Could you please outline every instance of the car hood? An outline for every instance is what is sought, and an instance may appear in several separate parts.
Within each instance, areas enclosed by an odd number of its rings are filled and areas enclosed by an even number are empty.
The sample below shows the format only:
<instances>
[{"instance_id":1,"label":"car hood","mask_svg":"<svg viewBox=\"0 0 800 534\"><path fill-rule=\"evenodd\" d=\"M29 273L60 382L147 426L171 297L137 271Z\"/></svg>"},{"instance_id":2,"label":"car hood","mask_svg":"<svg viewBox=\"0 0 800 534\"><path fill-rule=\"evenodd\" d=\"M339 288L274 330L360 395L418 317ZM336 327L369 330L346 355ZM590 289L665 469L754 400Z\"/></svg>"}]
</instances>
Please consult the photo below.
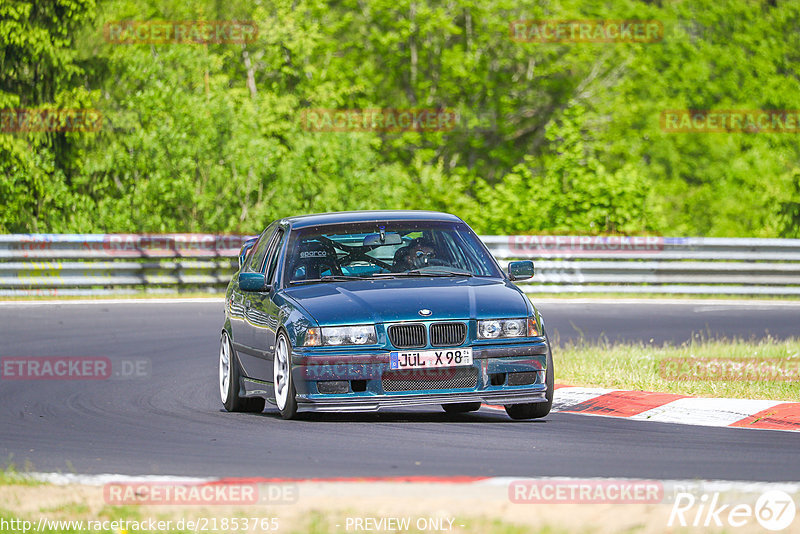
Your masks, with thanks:
<instances>
[{"instance_id":1,"label":"car hood","mask_svg":"<svg viewBox=\"0 0 800 534\"><path fill-rule=\"evenodd\" d=\"M287 288L284 294L304 309L321 325L362 324L426 319L433 320L498 318L505 317L525 317L528 313L528 299L510 282L498 279L474 278L444 278L391 279L320 283ZM431 310L432 314L425 318L418 312L423 309Z\"/></svg>"}]
</instances>

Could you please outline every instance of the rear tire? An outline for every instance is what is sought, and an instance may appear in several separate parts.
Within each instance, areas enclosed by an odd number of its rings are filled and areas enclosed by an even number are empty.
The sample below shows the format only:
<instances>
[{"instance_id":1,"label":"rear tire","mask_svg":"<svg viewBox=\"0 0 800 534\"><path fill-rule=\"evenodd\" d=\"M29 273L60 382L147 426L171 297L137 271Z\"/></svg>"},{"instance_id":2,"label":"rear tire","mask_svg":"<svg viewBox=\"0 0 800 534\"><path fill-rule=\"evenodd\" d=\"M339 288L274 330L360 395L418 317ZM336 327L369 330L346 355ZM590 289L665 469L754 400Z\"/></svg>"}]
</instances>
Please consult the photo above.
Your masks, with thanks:
<instances>
[{"instance_id":1,"label":"rear tire","mask_svg":"<svg viewBox=\"0 0 800 534\"><path fill-rule=\"evenodd\" d=\"M241 375L237 358L234 351L227 331L223 331L221 335L219 359L219 383L221 399L226 410L230 412L242 412L259 413L263 411L266 399L258 397L247 398L239 396L240 380Z\"/></svg>"},{"instance_id":2,"label":"rear tire","mask_svg":"<svg viewBox=\"0 0 800 534\"><path fill-rule=\"evenodd\" d=\"M480 402L469 402L465 403L461 403L443 404L442 407L446 413L451 414L455 414L466 413L476 411L480 408L481 404Z\"/></svg>"},{"instance_id":3,"label":"rear tire","mask_svg":"<svg viewBox=\"0 0 800 534\"><path fill-rule=\"evenodd\" d=\"M516 420L543 418L550 413L552 406L554 394L554 375L552 349L545 333L548 349L546 361L547 367L545 378L546 388L546 402L510 405L504 405L505 409L509 417Z\"/></svg>"}]
</instances>

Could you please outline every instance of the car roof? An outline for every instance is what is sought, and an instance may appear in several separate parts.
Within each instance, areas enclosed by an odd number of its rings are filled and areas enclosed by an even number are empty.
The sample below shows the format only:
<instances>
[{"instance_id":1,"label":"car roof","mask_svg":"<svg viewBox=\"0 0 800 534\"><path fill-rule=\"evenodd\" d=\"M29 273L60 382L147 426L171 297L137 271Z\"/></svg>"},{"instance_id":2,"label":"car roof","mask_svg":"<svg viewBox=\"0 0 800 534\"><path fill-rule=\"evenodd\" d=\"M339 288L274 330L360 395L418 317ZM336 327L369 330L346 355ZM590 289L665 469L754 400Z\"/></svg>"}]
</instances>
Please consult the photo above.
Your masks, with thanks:
<instances>
[{"instance_id":1,"label":"car roof","mask_svg":"<svg viewBox=\"0 0 800 534\"><path fill-rule=\"evenodd\" d=\"M288 217L283 220L289 223L293 229L297 229L315 226L333 224L367 222L412 221L431 221L464 222L454 215L441 212L417 210L375 210L373 211L351 211L316 214Z\"/></svg>"}]
</instances>

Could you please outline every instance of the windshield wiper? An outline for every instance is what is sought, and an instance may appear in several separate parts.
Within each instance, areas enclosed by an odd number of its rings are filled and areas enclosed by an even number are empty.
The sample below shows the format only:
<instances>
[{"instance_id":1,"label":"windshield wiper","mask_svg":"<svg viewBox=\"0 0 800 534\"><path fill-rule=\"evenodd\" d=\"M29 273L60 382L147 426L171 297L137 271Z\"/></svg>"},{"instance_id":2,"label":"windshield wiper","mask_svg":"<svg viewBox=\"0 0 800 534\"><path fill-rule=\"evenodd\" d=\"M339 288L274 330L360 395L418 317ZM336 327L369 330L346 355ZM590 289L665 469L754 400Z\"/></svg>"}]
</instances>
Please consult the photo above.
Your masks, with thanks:
<instances>
[{"instance_id":1,"label":"windshield wiper","mask_svg":"<svg viewBox=\"0 0 800 534\"><path fill-rule=\"evenodd\" d=\"M458 271L443 269L438 269L434 271L428 271L422 272L418 270L414 270L414 272L419 272L427 276L461 276L470 277L475 276L471 273L466 271L456 270Z\"/></svg>"},{"instance_id":2,"label":"windshield wiper","mask_svg":"<svg viewBox=\"0 0 800 534\"><path fill-rule=\"evenodd\" d=\"M470 277L474 276L473 274L465 271L452 271L446 270L426 271L422 271L418 269L414 269L412 270L393 273L376 273L371 276L376 277L402 277L406 276L411 277L438 277L461 276Z\"/></svg>"},{"instance_id":3,"label":"windshield wiper","mask_svg":"<svg viewBox=\"0 0 800 534\"><path fill-rule=\"evenodd\" d=\"M291 284L309 283L318 282L334 282L339 281L362 280L369 279L369 277L362 276L346 275L325 275L319 278L298 280L294 280L289 282Z\"/></svg>"}]
</instances>

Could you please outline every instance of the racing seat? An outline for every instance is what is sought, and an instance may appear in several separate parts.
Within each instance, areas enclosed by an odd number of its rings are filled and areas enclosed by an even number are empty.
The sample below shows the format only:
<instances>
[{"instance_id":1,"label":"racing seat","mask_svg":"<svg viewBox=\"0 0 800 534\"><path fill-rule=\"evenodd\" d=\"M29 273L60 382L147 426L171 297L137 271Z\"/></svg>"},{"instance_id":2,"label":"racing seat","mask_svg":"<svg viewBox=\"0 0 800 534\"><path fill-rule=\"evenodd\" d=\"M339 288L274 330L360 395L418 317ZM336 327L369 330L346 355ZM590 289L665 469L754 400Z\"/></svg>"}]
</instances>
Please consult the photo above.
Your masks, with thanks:
<instances>
[{"instance_id":1,"label":"racing seat","mask_svg":"<svg viewBox=\"0 0 800 534\"><path fill-rule=\"evenodd\" d=\"M411 246L407 245L396 250L393 257L392 271L399 272L405 270L407 263L407 256L410 251Z\"/></svg>"},{"instance_id":2,"label":"racing seat","mask_svg":"<svg viewBox=\"0 0 800 534\"><path fill-rule=\"evenodd\" d=\"M316 241L308 241L300 244L298 251L293 263L291 280L316 279L326 275L335 275L342 273L337 263L335 251L330 247L326 247L323 243Z\"/></svg>"}]
</instances>

